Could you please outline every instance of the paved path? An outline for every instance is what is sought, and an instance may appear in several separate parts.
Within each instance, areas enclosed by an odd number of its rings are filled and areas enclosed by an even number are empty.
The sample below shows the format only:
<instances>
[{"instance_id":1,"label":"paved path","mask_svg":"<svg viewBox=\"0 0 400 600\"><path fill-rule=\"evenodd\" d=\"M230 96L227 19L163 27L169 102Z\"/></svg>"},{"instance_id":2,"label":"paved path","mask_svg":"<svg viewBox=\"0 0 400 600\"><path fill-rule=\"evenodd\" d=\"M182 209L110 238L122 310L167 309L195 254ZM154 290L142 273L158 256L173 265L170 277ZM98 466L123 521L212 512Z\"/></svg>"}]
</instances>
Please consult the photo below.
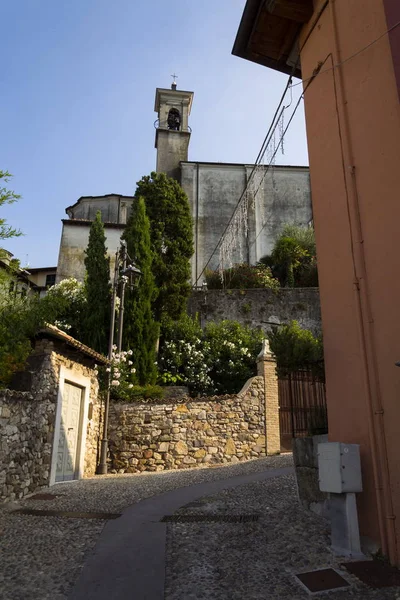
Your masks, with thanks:
<instances>
[{"instance_id":1,"label":"paved path","mask_svg":"<svg viewBox=\"0 0 400 600\"><path fill-rule=\"evenodd\" d=\"M166 536L167 525L159 521L165 514L172 514L181 507L201 497L241 485L261 481L293 472L293 468L281 468L194 485L178 489L144 500L125 510L121 518L108 522L103 531L92 555L85 565L78 581L70 597L71 600L160 600L164 599Z\"/></svg>"}]
</instances>

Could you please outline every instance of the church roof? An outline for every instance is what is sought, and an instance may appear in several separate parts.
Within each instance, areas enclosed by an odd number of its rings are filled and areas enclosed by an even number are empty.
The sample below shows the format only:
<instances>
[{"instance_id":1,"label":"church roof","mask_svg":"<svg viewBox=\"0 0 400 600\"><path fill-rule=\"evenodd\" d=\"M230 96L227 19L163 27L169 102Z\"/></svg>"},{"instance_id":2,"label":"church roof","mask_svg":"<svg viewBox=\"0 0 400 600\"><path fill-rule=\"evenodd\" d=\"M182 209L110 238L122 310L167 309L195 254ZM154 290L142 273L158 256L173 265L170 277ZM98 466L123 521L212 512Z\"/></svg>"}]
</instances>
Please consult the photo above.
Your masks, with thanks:
<instances>
[{"instance_id":1,"label":"church roof","mask_svg":"<svg viewBox=\"0 0 400 600\"><path fill-rule=\"evenodd\" d=\"M133 200L135 196L129 196L121 194L116 193L112 193L110 194L91 196L81 196L73 205L69 206L65 209L66 212L71 209L76 207L82 200L89 200L105 198L114 197L121 198L129 200Z\"/></svg>"}]
</instances>

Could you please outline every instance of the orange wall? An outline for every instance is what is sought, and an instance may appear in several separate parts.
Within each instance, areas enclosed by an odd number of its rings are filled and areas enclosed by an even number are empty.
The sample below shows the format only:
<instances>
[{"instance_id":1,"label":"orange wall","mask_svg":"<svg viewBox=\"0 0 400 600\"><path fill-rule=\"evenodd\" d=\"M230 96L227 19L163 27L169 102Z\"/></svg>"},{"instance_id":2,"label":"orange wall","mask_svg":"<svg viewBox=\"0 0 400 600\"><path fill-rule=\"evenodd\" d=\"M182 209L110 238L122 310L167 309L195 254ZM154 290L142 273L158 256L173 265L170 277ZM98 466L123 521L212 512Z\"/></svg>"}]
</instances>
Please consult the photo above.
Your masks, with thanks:
<instances>
[{"instance_id":1,"label":"orange wall","mask_svg":"<svg viewBox=\"0 0 400 600\"><path fill-rule=\"evenodd\" d=\"M302 33L301 61L304 86L320 62L324 63L319 74L310 84L305 93L305 103L313 206L317 245L327 380L330 439L361 444L364 490L359 499L361 533L379 541L375 483L372 466L371 437L374 430L369 425L369 394L376 409L382 401L385 438L381 446L379 472L384 472L386 457L390 475L390 492L384 516L396 515L397 537L400 548L400 369L393 366L400 358L400 109L388 35L339 67L333 66L357 53L387 30L383 0L330 0L312 31L312 19ZM313 19L325 2L317 0ZM374 415L375 422L383 418Z\"/></svg>"}]
</instances>

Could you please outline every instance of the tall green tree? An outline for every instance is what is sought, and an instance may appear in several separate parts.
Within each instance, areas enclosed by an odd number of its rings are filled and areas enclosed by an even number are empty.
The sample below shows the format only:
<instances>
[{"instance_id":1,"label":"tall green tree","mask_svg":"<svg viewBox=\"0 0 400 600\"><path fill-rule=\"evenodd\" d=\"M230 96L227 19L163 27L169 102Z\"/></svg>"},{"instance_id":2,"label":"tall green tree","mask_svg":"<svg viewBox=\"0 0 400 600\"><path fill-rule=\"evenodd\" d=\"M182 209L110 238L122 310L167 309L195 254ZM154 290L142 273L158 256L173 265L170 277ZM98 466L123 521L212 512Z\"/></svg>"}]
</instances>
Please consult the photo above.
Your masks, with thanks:
<instances>
[{"instance_id":1,"label":"tall green tree","mask_svg":"<svg viewBox=\"0 0 400 600\"><path fill-rule=\"evenodd\" d=\"M142 385L154 383L157 377L156 360L156 344L159 333L159 327L152 314L152 302L156 300L157 293L152 268L153 253L151 248L150 229L150 223L146 213L145 203L142 197L138 197L133 201L132 211L122 238L126 241L128 254L134 261L142 273L137 287L126 291L124 328L123 337L124 348L132 350L132 360L138 382Z\"/></svg>"},{"instance_id":2,"label":"tall green tree","mask_svg":"<svg viewBox=\"0 0 400 600\"><path fill-rule=\"evenodd\" d=\"M7 171L0 170L0 207L6 204L11 204L17 201L21 197L13 191L8 189L2 183L8 183L12 175ZM23 235L20 231L7 224L7 222L4 218L0 218L0 240L7 239L13 237Z\"/></svg>"},{"instance_id":3,"label":"tall green tree","mask_svg":"<svg viewBox=\"0 0 400 600\"><path fill-rule=\"evenodd\" d=\"M183 189L174 179L168 177L163 173L152 172L150 176L145 176L138 183L135 198L143 197L147 215L150 221L150 233L153 256L153 264L152 268L158 293L157 297L153 303L153 309L156 320L160 322L165 315L177 320L185 311L188 297L191 291L190 278L190 259L193 253L193 234L192 221L188 199Z\"/></svg>"},{"instance_id":4,"label":"tall green tree","mask_svg":"<svg viewBox=\"0 0 400 600\"><path fill-rule=\"evenodd\" d=\"M86 281L85 282L87 302L86 314L84 319L83 330L84 342L89 346L99 352L107 354L109 329L110 321L110 305L111 297L110 274L110 260L107 255L106 240L100 211L98 211L90 229L88 246L85 252Z\"/></svg>"}]
</instances>

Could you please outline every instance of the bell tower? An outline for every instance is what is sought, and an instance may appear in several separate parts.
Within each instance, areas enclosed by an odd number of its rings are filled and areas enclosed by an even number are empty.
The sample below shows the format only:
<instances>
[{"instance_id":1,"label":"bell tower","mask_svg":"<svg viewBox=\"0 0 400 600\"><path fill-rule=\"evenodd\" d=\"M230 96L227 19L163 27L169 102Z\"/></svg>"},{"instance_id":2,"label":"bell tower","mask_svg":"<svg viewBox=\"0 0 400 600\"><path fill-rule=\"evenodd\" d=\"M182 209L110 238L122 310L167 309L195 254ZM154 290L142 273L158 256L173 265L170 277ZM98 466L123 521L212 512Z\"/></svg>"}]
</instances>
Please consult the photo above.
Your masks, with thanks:
<instances>
[{"instance_id":1,"label":"bell tower","mask_svg":"<svg viewBox=\"0 0 400 600\"><path fill-rule=\"evenodd\" d=\"M163 172L179 181L180 179L180 161L188 161L188 148L191 134L191 130L188 124L188 119L191 109L194 92L177 90L177 86L174 75L174 80L170 89L156 88L155 105L154 109L158 114L158 119L155 124L156 128L155 145L157 152L157 157L156 172Z\"/></svg>"}]
</instances>

